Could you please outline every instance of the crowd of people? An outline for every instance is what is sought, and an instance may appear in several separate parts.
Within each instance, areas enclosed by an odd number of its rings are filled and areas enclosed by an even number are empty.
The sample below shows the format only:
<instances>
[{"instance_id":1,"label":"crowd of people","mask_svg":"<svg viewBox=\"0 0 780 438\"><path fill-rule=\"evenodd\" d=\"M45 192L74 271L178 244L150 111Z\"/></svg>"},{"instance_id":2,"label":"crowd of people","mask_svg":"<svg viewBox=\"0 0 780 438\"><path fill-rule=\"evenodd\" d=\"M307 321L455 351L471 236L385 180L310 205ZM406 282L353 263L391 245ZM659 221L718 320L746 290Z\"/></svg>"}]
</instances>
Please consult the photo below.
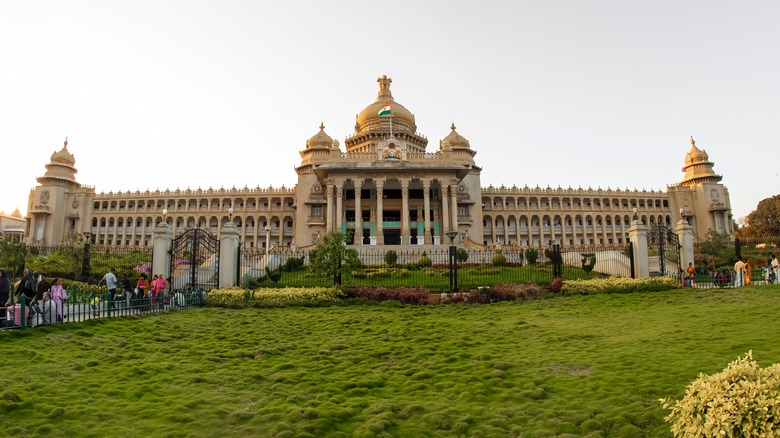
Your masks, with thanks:
<instances>
[{"instance_id":1,"label":"crowd of people","mask_svg":"<svg viewBox=\"0 0 780 438\"><path fill-rule=\"evenodd\" d=\"M26 326L33 326L33 320L39 324L63 323L67 317L66 304L69 298L68 292L63 286L62 279L56 278L50 283L45 274L24 270L20 279L14 284L5 269L0 269L0 328L8 328L21 327L24 320ZM111 307L123 302L130 308L158 310L165 306L165 292L168 287L168 283L162 274L155 274L151 282L147 280L146 274L142 273L135 287L128 277L123 277L121 283L117 278L116 269L112 268L99 282L99 286L105 285L108 291L106 298ZM98 295L90 296L89 303L94 312L94 316L98 316L98 307L102 298Z\"/></svg>"},{"instance_id":2,"label":"crowd of people","mask_svg":"<svg viewBox=\"0 0 780 438\"><path fill-rule=\"evenodd\" d=\"M750 285L753 280L753 267L745 257L741 257L736 262L733 270L727 269L711 269L706 271L707 280L712 282L716 287L729 286L739 287ZM770 253L765 266L760 273L766 284L780 284L780 263L774 253ZM685 287L695 287L697 275L697 270L690 262L686 270L685 281Z\"/></svg>"}]
</instances>

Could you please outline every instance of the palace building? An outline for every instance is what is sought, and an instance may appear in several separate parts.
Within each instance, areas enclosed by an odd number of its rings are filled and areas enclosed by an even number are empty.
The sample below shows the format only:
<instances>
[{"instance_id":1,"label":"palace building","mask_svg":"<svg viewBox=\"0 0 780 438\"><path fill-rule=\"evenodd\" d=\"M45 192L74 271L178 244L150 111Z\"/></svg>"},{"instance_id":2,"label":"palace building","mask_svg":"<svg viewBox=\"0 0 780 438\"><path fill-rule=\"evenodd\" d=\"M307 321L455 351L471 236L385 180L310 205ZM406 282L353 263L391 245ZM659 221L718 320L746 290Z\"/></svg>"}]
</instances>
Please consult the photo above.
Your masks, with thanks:
<instances>
[{"instance_id":1,"label":"palace building","mask_svg":"<svg viewBox=\"0 0 780 438\"><path fill-rule=\"evenodd\" d=\"M237 224L243 248L284 247L306 248L315 245L323 234L339 231L348 234L350 244L366 246L450 245L447 232L457 232L457 240L473 247L491 244L537 246L553 241L564 245L621 244L627 241L628 230L635 214L646 225L665 224L671 227L683 217L693 226L694 238L701 241L709 230L733 235L729 195L706 152L697 147L693 139L684 160L682 180L663 191L565 188L481 187L480 177L483 170L475 160L476 151L454 126L432 151L428 149L428 139L417 131L414 114L394 99L390 89L392 80L384 76L378 79L378 97L358 114L354 133L345 139L343 147L326 133L323 124L300 152L301 162L295 169L298 178L295 188L174 189L102 193L76 182L76 161L66 140L62 149L53 153L45 171L29 194L25 242L34 245L56 245L73 235L88 235L94 243L104 245L151 246L153 226L165 220L176 233L196 226L217 233L229 220Z\"/></svg>"}]
</instances>

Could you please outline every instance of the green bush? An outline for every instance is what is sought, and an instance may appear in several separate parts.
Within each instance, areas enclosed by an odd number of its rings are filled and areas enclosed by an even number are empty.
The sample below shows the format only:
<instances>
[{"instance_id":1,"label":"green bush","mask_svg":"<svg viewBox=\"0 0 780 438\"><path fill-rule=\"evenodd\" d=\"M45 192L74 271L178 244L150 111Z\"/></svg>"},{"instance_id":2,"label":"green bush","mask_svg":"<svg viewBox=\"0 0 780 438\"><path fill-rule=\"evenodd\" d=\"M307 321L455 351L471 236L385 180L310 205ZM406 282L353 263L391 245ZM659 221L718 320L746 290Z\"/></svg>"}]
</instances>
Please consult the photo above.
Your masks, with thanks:
<instances>
[{"instance_id":1,"label":"green bush","mask_svg":"<svg viewBox=\"0 0 780 438\"><path fill-rule=\"evenodd\" d=\"M424 268L433 266L432 265L432 260L428 257L426 252L423 252L420 258L417 263L419 267Z\"/></svg>"},{"instance_id":2,"label":"green bush","mask_svg":"<svg viewBox=\"0 0 780 438\"><path fill-rule=\"evenodd\" d=\"M326 288L322 287L316 288L265 288L250 290L236 287L225 289L212 290L206 297L206 305L216 307L238 308L261 307L312 306L319 306L340 301L344 296L340 289L334 287Z\"/></svg>"},{"instance_id":3,"label":"green bush","mask_svg":"<svg viewBox=\"0 0 780 438\"><path fill-rule=\"evenodd\" d=\"M397 263L398 255L395 250L390 250L385 253L384 258L385 263L389 265L394 265Z\"/></svg>"},{"instance_id":4,"label":"green bush","mask_svg":"<svg viewBox=\"0 0 780 438\"><path fill-rule=\"evenodd\" d=\"M501 250L497 250L495 254L492 259L492 264L495 266L499 267L506 266L507 261Z\"/></svg>"},{"instance_id":5,"label":"green bush","mask_svg":"<svg viewBox=\"0 0 780 438\"><path fill-rule=\"evenodd\" d=\"M634 279L619 277L608 277L602 278L576 280L565 280L560 291L567 295L578 294L619 293L671 290L679 287L679 285L672 277L658 277Z\"/></svg>"},{"instance_id":6,"label":"green bush","mask_svg":"<svg viewBox=\"0 0 780 438\"><path fill-rule=\"evenodd\" d=\"M303 257L297 258L299 257L292 257L287 259L285 263L282 268L285 271L289 272L299 270L304 266L304 261Z\"/></svg>"},{"instance_id":7,"label":"green bush","mask_svg":"<svg viewBox=\"0 0 780 438\"><path fill-rule=\"evenodd\" d=\"M752 350L744 356L731 363L720 373L712 375L700 374L696 380L689 385L684 398L673 403L668 398L659 400L665 409L671 409L671 413L664 419L672 425L671 431L675 437L695 436L700 437L765 437L780 436L780 362L763 369L752 359Z\"/></svg>"},{"instance_id":8,"label":"green bush","mask_svg":"<svg viewBox=\"0 0 780 438\"><path fill-rule=\"evenodd\" d=\"M467 251L463 248L458 248L456 252L456 257L458 262L463 263L467 261L469 257L469 255Z\"/></svg>"},{"instance_id":9,"label":"green bush","mask_svg":"<svg viewBox=\"0 0 780 438\"><path fill-rule=\"evenodd\" d=\"M250 274L245 274L240 280L239 284L242 288L247 289L256 289L260 287L260 282Z\"/></svg>"},{"instance_id":10,"label":"green bush","mask_svg":"<svg viewBox=\"0 0 780 438\"><path fill-rule=\"evenodd\" d=\"M538 250L531 248L530 248L525 251L525 258L527 259L529 264L533 264L537 262L539 255L539 254Z\"/></svg>"}]
</instances>

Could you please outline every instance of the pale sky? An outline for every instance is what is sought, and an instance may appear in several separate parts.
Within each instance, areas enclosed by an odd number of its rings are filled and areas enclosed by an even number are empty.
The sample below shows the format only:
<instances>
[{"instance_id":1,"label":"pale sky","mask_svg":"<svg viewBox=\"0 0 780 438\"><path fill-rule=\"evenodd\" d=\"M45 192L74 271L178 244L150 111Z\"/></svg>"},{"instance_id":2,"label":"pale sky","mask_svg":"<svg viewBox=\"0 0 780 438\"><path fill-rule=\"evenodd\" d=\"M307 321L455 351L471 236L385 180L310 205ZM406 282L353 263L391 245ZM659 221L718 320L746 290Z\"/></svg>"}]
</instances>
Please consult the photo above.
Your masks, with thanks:
<instances>
[{"instance_id":1,"label":"pale sky","mask_svg":"<svg viewBox=\"0 0 780 438\"><path fill-rule=\"evenodd\" d=\"M415 114L418 131L429 138L428 152L435 152L452 122L477 152L476 163L483 168L482 185L661 189L680 181L692 134L698 147L706 150L729 190L735 219L749 214L762 199L780 193L780 25L780 1L390 1L0 1L0 136L3 170L0 179L0 209L8 213L18 206L24 215L30 190L66 137L78 167L77 181L100 192L176 188L295 186L300 150L323 122L329 135L340 141L354 132L355 115L377 97L377 76L389 75L395 100Z\"/></svg>"}]
</instances>

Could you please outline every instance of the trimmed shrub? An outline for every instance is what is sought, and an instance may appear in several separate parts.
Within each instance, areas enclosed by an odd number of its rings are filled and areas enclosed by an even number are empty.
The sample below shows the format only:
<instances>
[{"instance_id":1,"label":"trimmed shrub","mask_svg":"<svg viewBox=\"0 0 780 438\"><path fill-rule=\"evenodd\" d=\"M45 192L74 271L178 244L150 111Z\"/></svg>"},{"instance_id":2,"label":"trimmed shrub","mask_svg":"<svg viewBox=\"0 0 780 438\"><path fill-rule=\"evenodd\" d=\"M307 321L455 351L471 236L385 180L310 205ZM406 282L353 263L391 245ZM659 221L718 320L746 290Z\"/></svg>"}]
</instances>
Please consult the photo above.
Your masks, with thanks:
<instances>
[{"instance_id":1,"label":"trimmed shrub","mask_svg":"<svg viewBox=\"0 0 780 438\"><path fill-rule=\"evenodd\" d=\"M559 277L555 277L550 284L550 288L551 292L555 293L559 293L561 290L563 286L563 280Z\"/></svg>"},{"instance_id":2,"label":"trimmed shrub","mask_svg":"<svg viewBox=\"0 0 780 438\"><path fill-rule=\"evenodd\" d=\"M389 265L394 265L397 263L398 255L395 250L390 250L385 253L384 258L384 262Z\"/></svg>"},{"instance_id":3,"label":"trimmed shrub","mask_svg":"<svg viewBox=\"0 0 780 438\"><path fill-rule=\"evenodd\" d=\"M627 293L649 291L660 291L678 288L679 284L671 277L657 277L636 279L617 277L607 277L601 278L582 280L567 280L563 285L561 289L563 293L568 295L575 294L620 293Z\"/></svg>"},{"instance_id":4,"label":"trimmed shrub","mask_svg":"<svg viewBox=\"0 0 780 438\"><path fill-rule=\"evenodd\" d=\"M432 260L428 257L426 252L423 252L420 258L417 263L419 267L423 268L430 267L433 265Z\"/></svg>"},{"instance_id":5,"label":"trimmed shrub","mask_svg":"<svg viewBox=\"0 0 780 438\"><path fill-rule=\"evenodd\" d=\"M295 305L300 306L317 306L340 301L344 295L338 288L265 288L250 290L237 287L213 290L206 296L206 305L216 307L238 308L261 307L283 307Z\"/></svg>"},{"instance_id":6,"label":"trimmed shrub","mask_svg":"<svg viewBox=\"0 0 780 438\"><path fill-rule=\"evenodd\" d=\"M360 288L347 290L345 292L347 298L368 300L374 302L397 301L404 304L425 305L429 303L430 293L428 289L424 288L411 288L401 287L395 290L391 290L385 287L364 287Z\"/></svg>"},{"instance_id":7,"label":"trimmed shrub","mask_svg":"<svg viewBox=\"0 0 780 438\"><path fill-rule=\"evenodd\" d=\"M495 254L492 259L492 263L494 266L501 267L505 266L507 262L506 258L503 254L501 250L497 250Z\"/></svg>"},{"instance_id":8,"label":"trimmed shrub","mask_svg":"<svg viewBox=\"0 0 780 438\"><path fill-rule=\"evenodd\" d=\"M458 248L456 251L456 257L458 262L463 263L467 261L469 257L469 255L467 251L463 248Z\"/></svg>"},{"instance_id":9,"label":"trimmed shrub","mask_svg":"<svg viewBox=\"0 0 780 438\"><path fill-rule=\"evenodd\" d=\"M780 363L774 364L762 370L753 359L751 350L743 357L729 364L721 373L710 375L700 374L698 378L688 386L685 396L681 399L672 403L668 398L659 400L665 409L671 409L671 413L664 419L672 425L671 431L675 437L699 436L704 437L768 437L780 435Z\"/></svg>"},{"instance_id":10,"label":"trimmed shrub","mask_svg":"<svg viewBox=\"0 0 780 438\"><path fill-rule=\"evenodd\" d=\"M527 260L529 264L533 264L537 262L539 255L539 251L533 248L530 248L525 251L525 257Z\"/></svg>"}]
</instances>

